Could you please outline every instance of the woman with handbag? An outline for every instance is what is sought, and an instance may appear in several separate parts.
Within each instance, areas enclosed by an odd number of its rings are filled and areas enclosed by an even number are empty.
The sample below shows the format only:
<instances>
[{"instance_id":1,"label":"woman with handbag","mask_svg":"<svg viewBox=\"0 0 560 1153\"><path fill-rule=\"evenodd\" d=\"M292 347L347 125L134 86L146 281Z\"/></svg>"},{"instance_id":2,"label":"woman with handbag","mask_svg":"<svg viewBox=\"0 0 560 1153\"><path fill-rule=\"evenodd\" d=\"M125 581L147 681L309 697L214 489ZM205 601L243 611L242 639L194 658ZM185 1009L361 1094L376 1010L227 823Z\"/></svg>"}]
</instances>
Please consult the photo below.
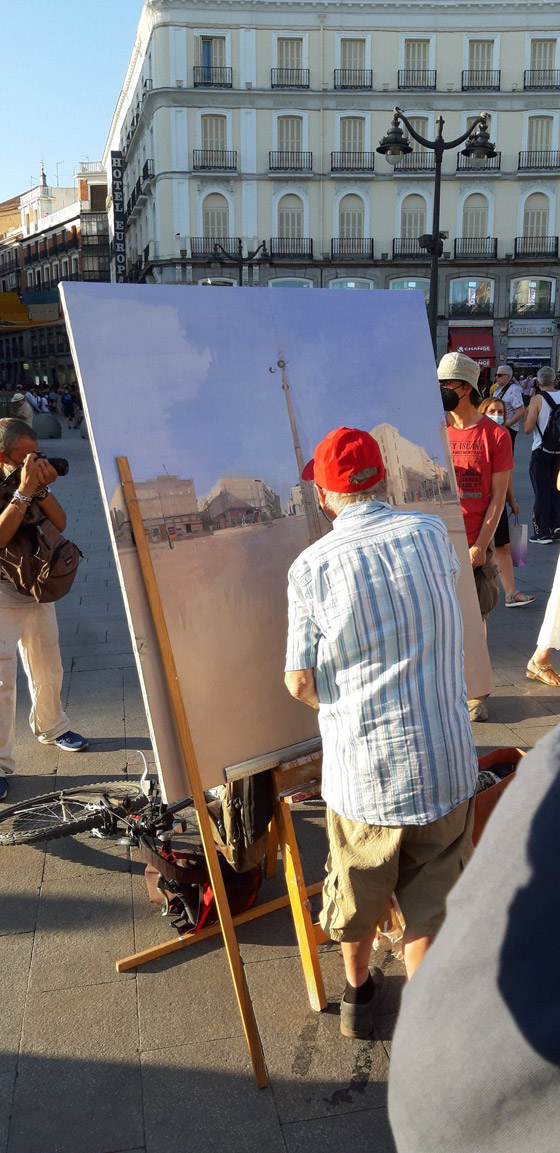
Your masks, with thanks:
<instances>
[{"instance_id":1,"label":"woman with handbag","mask_svg":"<svg viewBox=\"0 0 560 1153\"><path fill-rule=\"evenodd\" d=\"M512 474L510 473L504 508L496 529L494 537L495 554L494 558L498 571L499 578L505 595L505 607L522 607L534 602L536 598L531 594L525 594L517 589L515 579L511 554L507 506L516 517L519 513L519 507L514 494ZM477 410L503 426L507 418L507 408L504 401L493 396L483 400Z\"/></svg>"}]
</instances>

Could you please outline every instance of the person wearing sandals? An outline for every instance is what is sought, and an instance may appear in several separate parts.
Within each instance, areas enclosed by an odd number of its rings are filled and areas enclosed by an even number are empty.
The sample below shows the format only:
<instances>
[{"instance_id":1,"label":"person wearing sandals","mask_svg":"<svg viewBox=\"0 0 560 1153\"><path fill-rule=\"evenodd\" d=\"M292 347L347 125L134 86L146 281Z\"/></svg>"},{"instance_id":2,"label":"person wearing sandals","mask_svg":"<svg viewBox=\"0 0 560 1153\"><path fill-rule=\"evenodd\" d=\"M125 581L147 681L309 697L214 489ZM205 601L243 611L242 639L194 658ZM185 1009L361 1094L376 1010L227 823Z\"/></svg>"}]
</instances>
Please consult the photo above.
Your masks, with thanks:
<instances>
[{"instance_id":1,"label":"person wearing sandals","mask_svg":"<svg viewBox=\"0 0 560 1153\"><path fill-rule=\"evenodd\" d=\"M477 410L481 399L477 391L480 367L476 361L462 353L453 352L444 355L438 366L438 376L442 393L442 402L447 415L447 431L481 615L486 629L486 619L499 600L498 576L494 560L493 538L504 507L510 474L514 467L512 444L509 433ZM487 721L488 712L483 698L472 698L468 702L471 721Z\"/></svg>"},{"instance_id":2,"label":"person wearing sandals","mask_svg":"<svg viewBox=\"0 0 560 1153\"><path fill-rule=\"evenodd\" d=\"M504 591L506 608L527 606L535 601L536 597L531 594L525 594L516 588L510 545L509 527L507 505L516 517L519 512L519 506L514 495L512 474L510 474L504 508L494 535L495 561L501 585ZM506 426L507 408L505 401L492 396L483 400L477 410L487 416L501 426Z\"/></svg>"}]
</instances>

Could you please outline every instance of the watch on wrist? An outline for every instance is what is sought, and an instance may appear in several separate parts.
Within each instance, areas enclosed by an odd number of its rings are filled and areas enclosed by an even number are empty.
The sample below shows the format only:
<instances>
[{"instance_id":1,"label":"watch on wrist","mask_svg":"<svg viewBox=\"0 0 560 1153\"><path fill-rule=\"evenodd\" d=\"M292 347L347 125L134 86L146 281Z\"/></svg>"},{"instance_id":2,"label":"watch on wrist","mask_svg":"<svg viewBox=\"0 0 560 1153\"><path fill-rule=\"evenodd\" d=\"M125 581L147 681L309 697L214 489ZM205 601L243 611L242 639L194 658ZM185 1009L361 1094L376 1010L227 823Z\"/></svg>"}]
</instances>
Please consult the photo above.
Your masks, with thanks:
<instances>
[{"instance_id":1,"label":"watch on wrist","mask_svg":"<svg viewBox=\"0 0 560 1153\"><path fill-rule=\"evenodd\" d=\"M34 493L33 499L38 501L42 501L46 499L50 494L50 487L46 486Z\"/></svg>"}]
</instances>

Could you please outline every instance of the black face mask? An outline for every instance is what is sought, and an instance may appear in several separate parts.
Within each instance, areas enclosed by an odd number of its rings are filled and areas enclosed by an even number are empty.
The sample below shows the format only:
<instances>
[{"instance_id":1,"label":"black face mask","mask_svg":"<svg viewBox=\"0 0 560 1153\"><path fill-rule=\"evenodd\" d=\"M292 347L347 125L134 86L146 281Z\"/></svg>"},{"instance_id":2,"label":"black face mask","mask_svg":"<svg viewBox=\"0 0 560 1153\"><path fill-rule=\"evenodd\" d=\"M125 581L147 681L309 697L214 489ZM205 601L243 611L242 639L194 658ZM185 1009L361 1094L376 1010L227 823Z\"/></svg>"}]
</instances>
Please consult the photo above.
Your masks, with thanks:
<instances>
[{"instance_id":1,"label":"black face mask","mask_svg":"<svg viewBox=\"0 0 560 1153\"><path fill-rule=\"evenodd\" d=\"M450 412L457 408L460 399L455 391L444 386L440 385L440 390L444 411Z\"/></svg>"}]
</instances>

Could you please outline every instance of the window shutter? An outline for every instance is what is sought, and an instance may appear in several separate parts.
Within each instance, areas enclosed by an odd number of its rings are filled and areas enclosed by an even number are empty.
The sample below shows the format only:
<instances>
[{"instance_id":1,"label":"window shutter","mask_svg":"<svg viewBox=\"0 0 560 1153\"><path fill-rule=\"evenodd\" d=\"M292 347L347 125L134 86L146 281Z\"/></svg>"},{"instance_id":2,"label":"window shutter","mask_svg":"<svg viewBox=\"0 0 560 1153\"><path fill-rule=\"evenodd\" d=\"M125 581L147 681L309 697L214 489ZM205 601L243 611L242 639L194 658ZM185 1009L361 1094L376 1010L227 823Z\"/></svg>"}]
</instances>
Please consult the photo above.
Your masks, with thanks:
<instances>
[{"instance_id":1,"label":"window shutter","mask_svg":"<svg viewBox=\"0 0 560 1153\"><path fill-rule=\"evenodd\" d=\"M491 70L493 63L493 46L494 42L491 40L476 40L469 41L469 69L474 71L483 70Z\"/></svg>"},{"instance_id":2,"label":"window shutter","mask_svg":"<svg viewBox=\"0 0 560 1153\"><path fill-rule=\"evenodd\" d=\"M547 198L541 193L535 193L530 195L525 203L524 214L524 224L523 231L525 237L543 237L548 236L549 207Z\"/></svg>"},{"instance_id":3,"label":"window shutter","mask_svg":"<svg viewBox=\"0 0 560 1153\"><path fill-rule=\"evenodd\" d=\"M528 135L528 151L547 151L551 149L552 137L552 117L544 116L529 116Z\"/></svg>"},{"instance_id":4,"label":"window shutter","mask_svg":"<svg viewBox=\"0 0 560 1153\"><path fill-rule=\"evenodd\" d=\"M281 69L298 69L302 67L302 40L294 38L279 38L277 42L277 67Z\"/></svg>"},{"instance_id":5,"label":"window shutter","mask_svg":"<svg viewBox=\"0 0 560 1153\"><path fill-rule=\"evenodd\" d=\"M344 152L363 152L364 148L364 119L361 117L343 117L340 121L340 150Z\"/></svg>"},{"instance_id":6,"label":"window shutter","mask_svg":"<svg viewBox=\"0 0 560 1153\"><path fill-rule=\"evenodd\" d=\"M227 118L222 115L203 115L201 118L201 128L202 148L210 150L225 150L227 147Z\"/></svg>"},{"instance_id":7,"label":"window shutter","mask_svg":"<svg viewBox=\"0 0 560 1153\"><path fill-rule=\"evenodd\" d=\"M341 39L341 68L344 70L363 70L365 67L365 41L361 39Z\"/></svg>"},{"instance_id":8,"label":"window shutter","mask_svg":"<svg viewBox=\"0 0 560 1153\"><path fill-rule=\"evenodd\" d=\"M342 239L362 239L364 235L364 208L362 200L356 195L350 194L343 197L340 203L339 212L339 237Z\"/></svg>"},{"instance_id":9,"label":"window shutter","mask_svg":"<svg viewBox=\"0 0 560 1153\"><path fill-rule=\"evenodd\" d=\"M531 41L531 61L530 66L532 70L541 71L554 70L556 41L552 39L547 40L543 39L535 39Z\"/></svg>"},{"instance_id":10,"label":"window shutter","mask_svg":"<svg viewBox=\"0 0 560 1153\"><path fill-rule=\"evenodd\" d=\"M480 194L473 194L466 198L463 210L463 224L462 233L463 237L468 239L485 238L488 234L488 204L486 198Z\"/></svg>"},{"instance_id":11,"label":"window shutter","mask_svg":"<svg viewBox=\"0 0 560 1153\"><path fill-rule=\"evenodd\" d=\"M414 40L410 39L405 41L405 70L427 70L429 66L429 40Z\"/></svg>"},{"instance_id":12,"label":"window shutter","mask_svg":"<svg viewBox=\"0 0 560 1153\"><path fill-rule=\"evenodd\" d=\"M416 239L426 231L426 204L423 198L415 193L406 197L403 202L401 210L401 237L404 239Z\"/></svg>"},{"instance_id":13,"label":"window shutter","mask_svg":"<svg viewBox=\"0 0 560 1153\"><path fill-rule=\"evenodd\" d=\"M427 137L428 129L428 117L409 117L410 124L422 136ZM426 149L425 146L420 145L410 136L410 142L415 152L425 153Z\"/></svg>"},{"instance_id":14,"label":"window shutter","mask_svg":"<svg viewBox=\"0 0 560 1153\"><path fill-rule=\"evenodd\" d=\"M221 194L214 193L207 196L203 203L203 233L204 237L212 239L224 238L229 236L229 209L227 201Z\"/></svg>"},{"instance_id":15,"label":"window shutter","mask_svg":"<svg viewBox=\"0 0 560 1153\"><path fill-rule=\"evenodd\" d=\"M303 232L303 204L299 197L295 195L290 194L285 196L280 200L278 208L278 234L280 239L297 239L302 238Z\"/></svg>"},{"instance_id":16,"label":"window shutter","mask_svg":"<svg viewBox=\"0 0 560 1153\"><path fill-rule=\"evenodd\" d=\"M279 151L291 151L300 152L302 149L302 117L282 116L277 119L277 138Z\"/></svg>"}]
</instances>

